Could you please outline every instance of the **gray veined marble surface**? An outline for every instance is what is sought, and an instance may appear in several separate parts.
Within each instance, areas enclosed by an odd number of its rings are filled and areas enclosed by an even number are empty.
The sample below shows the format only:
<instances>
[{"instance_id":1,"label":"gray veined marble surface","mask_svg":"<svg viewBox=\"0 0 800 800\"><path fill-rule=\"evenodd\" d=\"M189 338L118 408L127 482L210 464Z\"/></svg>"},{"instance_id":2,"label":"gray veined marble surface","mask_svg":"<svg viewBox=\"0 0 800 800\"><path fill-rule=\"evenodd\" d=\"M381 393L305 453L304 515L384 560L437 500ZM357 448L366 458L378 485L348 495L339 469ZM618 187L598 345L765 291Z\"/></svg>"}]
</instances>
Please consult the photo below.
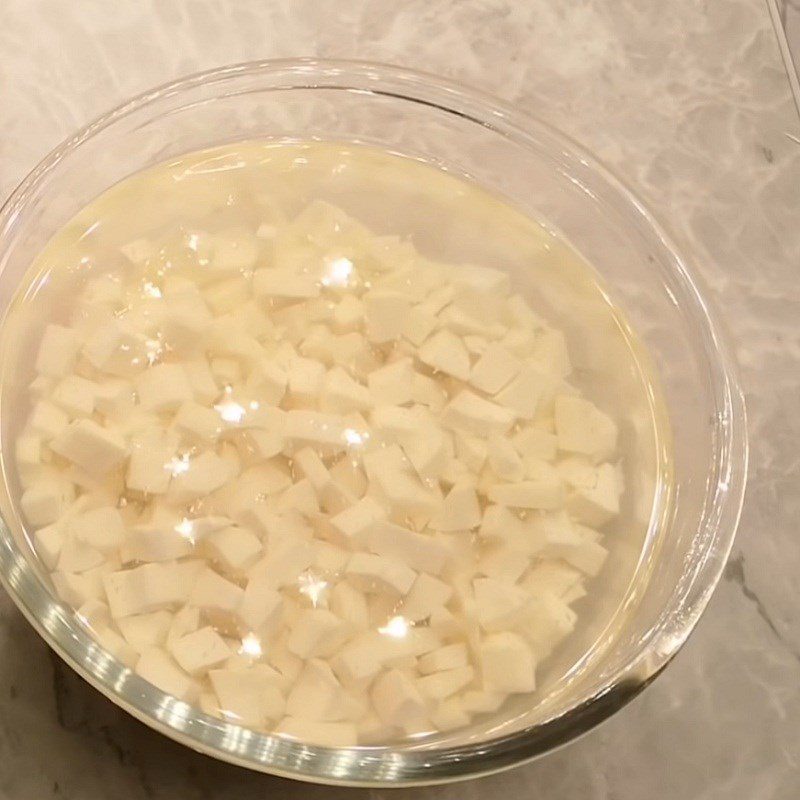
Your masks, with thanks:
<instances>
[{"instance_id":1,"label":"gray veined marble surface","mask_svg":"<svg viewBox=\"0 0 800 800\"><path fill-rule=\"evenodd\" d=\"M643 0L627 4L614 0L404 0L116 0L3 0L0 33L0 194L5 195L46 152L79 125L132 94L190 71L253 58L305 55L371 58L420 67L471 83L527 108L581 140L626 177L682 242L721 308L736 343L749 405L752 452L749 488L739 536L726 575L695 635L664 675L638 699L595 732L554 755L509 773L468 784L390 794L399 798L594 798L606 800L778 800L800 797L800 319L800 128L764 0ZM391 793L325 789L255 775L190 752L138 724L92 690L50 654L7 598L0 596L0 796L1 800L133 798L279 798L382 797Z\"/></svg>"}]
</instances>

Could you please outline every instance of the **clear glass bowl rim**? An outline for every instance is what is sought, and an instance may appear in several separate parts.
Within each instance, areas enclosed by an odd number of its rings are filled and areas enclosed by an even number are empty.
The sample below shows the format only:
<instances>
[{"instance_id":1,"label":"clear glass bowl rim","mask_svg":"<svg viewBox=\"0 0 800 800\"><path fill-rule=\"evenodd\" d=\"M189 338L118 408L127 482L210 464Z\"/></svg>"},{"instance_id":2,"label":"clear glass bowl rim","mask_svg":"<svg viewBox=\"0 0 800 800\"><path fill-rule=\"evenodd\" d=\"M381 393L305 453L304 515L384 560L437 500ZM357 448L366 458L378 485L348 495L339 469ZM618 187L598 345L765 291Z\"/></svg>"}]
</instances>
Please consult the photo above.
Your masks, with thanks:
<instances>
[{"instance_id":1,"label":"clear glass bowl rim","mask_svg":"<svg viewBox=\"0 0 800 800\"><path fill-rule=\"evenodd\" d=\"M659 223L623 181L575 141L543 121L489 95L435 75L383 63L307 58L248 62L200 72L146 91L98 118L59 145L22 181L0 210L0 251L31 196L44 184L57 165L94 136L148 106L201 87L260 78L269 81L262 88L275 90L332 88L371 93L424 104L467 119L524 146L546 147L568 174L597 199L616 208L647 239L660 264L681 286L681 311L701 336L716 408L714 466L717 479L709 488L697 531L704 531L705 547L673 613L663 615L654 634L605 685L558 717L499 738L447 748L422 749L404 745L356 748L329 748L301 743L227 724L163 693L134 674L98 646L70 611L53 596L22 552L5 522L0 522L0 580L21 612L55 652L90 684L145 724L189 747L228 762L275 775L319 783L372 787L428 785L490 774L527 761L563 745L593 728L631 700L663 670L692 632L718 582L733 543L743 500L747 469L747 438L744 400L730 343L698 280Z\"/></svg>"}]
</instances>

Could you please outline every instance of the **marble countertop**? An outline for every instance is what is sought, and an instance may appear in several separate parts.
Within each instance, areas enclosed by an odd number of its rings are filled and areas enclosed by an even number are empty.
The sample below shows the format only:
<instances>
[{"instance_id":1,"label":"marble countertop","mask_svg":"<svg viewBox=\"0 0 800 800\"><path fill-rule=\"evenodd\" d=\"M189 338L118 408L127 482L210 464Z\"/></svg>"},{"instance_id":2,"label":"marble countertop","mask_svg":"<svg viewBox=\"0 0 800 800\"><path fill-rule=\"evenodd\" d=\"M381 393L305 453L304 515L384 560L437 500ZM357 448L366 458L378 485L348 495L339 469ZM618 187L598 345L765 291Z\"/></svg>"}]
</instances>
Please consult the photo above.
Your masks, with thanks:
<instances>
[{"instance_id":1,"label":"marble countertop","mask_svg":"<svg viewBox=\"0 0 800 800\"><path fill-rule=\"evenodd\" d=\"M750 481L740 531L725 577L697 631L666 673L638 699L590 735L549 757L502 775L456 786L394 792L324 789L253 774L195 754L143 727L95 692L54 656L0 591L0 800L137 798L320 798L324 797L485 798L501 792L508 797L605 800L786 799L800 796L800 545L797 534L800 500L800 125L764 0L641 0L637 2L553 0L341 0L328 8L318 0L85 0L4 0L0 44L0 195L5 196L42 156L75 128L134 93L188 72L247 59L301 55L369 58L420 67L477 85L540 115L585 143L626 177L682 242L720 307L736 342L749 408L752 447Z\"/></svg>"}]
</instances>

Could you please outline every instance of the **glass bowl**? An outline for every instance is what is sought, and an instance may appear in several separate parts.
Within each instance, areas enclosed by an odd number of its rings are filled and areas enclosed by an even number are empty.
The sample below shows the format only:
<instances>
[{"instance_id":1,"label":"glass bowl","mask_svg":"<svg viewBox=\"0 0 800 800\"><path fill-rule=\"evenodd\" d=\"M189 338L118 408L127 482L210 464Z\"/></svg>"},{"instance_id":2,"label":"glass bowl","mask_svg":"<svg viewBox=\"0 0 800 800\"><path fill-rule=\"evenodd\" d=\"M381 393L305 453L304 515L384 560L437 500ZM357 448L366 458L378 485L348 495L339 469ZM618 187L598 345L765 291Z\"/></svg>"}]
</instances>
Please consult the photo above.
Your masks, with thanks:
<instances>
[{"instance_id":1,"label":"glass bowl","mask_svg":"<svg viewBox=\"0 0 800 800\"><path fill-rule=\"evenodd\" d=\"M60 602L31 554L6 480L1 493L0 576L11 597L48 644L92 685L144 723L186 745L226 761L273 774L323 783L373 786L427 784L483 775L532 759L579 736L615 712L653 680L686 641L715 588L732 545L744 492L747 454L744 405L731 352L696 278L653 217L622 183L576 143L543 122L477 92L420 72L378 64L298 59L249 63L195 75L139 96L92 123L53 151L19 186L0 213L0 313L5 317L30 265L52 235L92 199L131 173L191 151L245 139L323 140L368 144L421 160L469 178L559 232L586 259L625 320L615 317L617 340L631 343L624 326L629 325L644 346L604 389L610 405L625 382L651 387L617 412L633 449L629 517L641 533L615 556L624 562L613 611L591 635L590 657L573 658L566 680L534 705L523 699L503 721L486 720L454 735L376 747L325 748L263 734L216 719L156 689L101 649L69 607ZM578 335L578 358L612 367L620 352ZM590 332L600 312L588 302L564 308ZM480 225L462 244L468 253L480 248ZM552 279L567 290L573 278L565 268ZM3 444L9 441L9 413L3 413ZM661 424L650 430L648 420L661 417ZM651 466L658 480L644 480ZM646 385L642 377L651 373L658 377ZM519 264L518 277L525 280L525 264ZM3 386L4 412L10 404Z\"/></svg>"}]
</instances>

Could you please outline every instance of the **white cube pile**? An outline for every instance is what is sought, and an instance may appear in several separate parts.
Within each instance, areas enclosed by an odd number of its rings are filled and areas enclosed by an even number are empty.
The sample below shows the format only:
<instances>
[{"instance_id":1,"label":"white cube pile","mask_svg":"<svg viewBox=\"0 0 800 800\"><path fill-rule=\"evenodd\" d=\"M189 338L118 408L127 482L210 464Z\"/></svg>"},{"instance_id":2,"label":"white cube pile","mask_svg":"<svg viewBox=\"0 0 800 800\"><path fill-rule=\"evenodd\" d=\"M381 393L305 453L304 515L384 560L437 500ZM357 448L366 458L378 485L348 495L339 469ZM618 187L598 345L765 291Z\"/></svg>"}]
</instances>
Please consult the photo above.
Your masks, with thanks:
<instances>
[{"instance_id":1,"label":"white cube pile","mask_svg":"<svg viewBox=\"0 0 800 800\"><path fill-rule=\"evenodd\" d=\"M336 207L316 201L294 218L209 233L202 230L125 243L106 271L87 279L70 318L46 325L36 359L29 418L15 445L23 511L37 552L63 600L73 605L104 647L154 685L227 720L328 746L367 744L466 726L476 715L496 712L508 695L535 691L537 666L573 630L586 579L599 574L606 556L598 530L618 514L621 488L616 424L568 382L570 368L564 336L538 318L500 270L435 262L419 255L408 241L374 234Z\"/></svg>"}]
</instances>

